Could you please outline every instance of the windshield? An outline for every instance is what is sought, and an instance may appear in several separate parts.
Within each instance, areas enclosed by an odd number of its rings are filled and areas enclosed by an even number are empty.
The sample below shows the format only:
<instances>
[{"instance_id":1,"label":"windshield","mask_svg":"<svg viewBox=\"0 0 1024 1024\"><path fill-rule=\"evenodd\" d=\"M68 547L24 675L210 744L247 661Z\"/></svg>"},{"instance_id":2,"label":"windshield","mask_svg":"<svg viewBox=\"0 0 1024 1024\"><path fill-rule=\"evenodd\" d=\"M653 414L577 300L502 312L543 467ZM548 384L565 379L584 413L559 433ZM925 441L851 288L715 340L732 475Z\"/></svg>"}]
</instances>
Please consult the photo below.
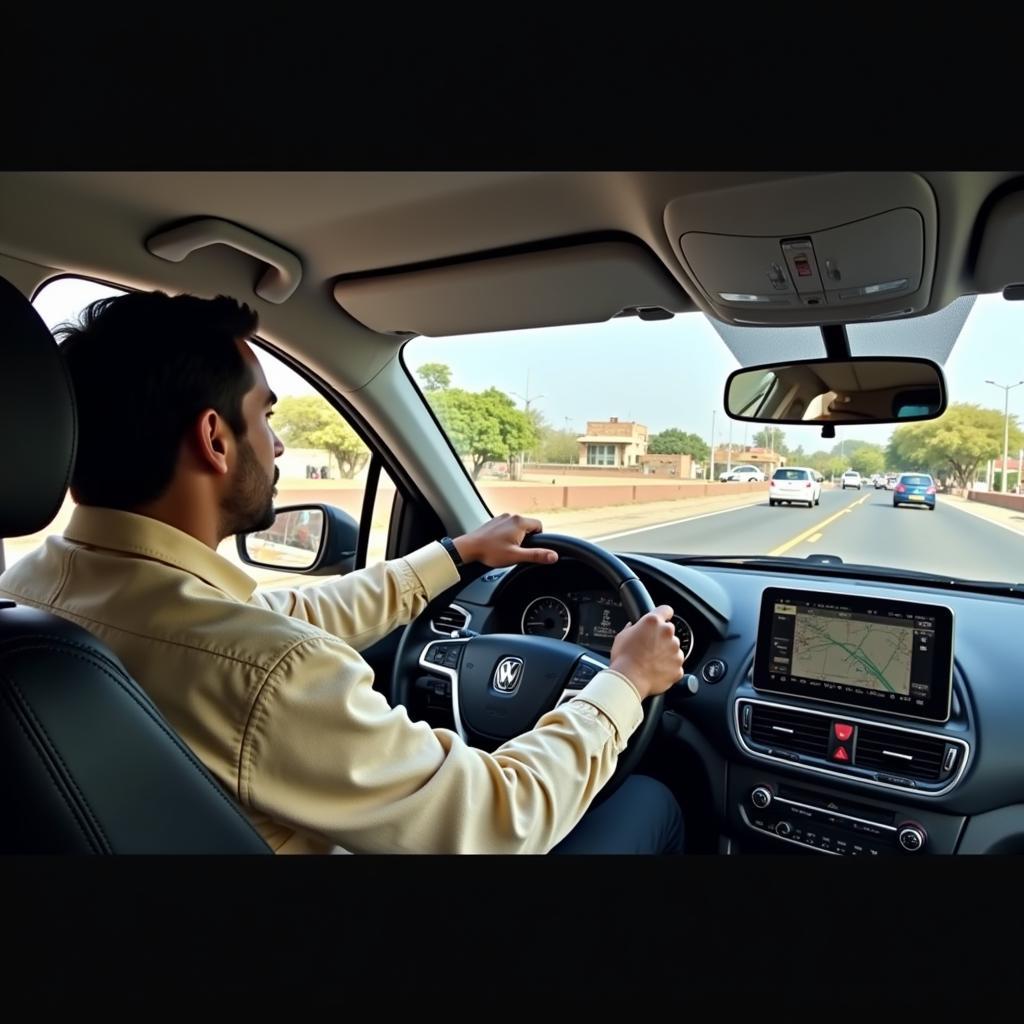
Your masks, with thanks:
<instances>
[{"instance_id":1,"label":"windshield","mask_svg":"<svg viewBox=\"0 0 1024 1024\"><path fill-rule=\"evenodd\" d=\"M775 472L773 479L778 480L798 480L807 479L809 473L805 470L791 469L780 469Z\"/></svg>"},{"instance_id":2,"label":"windshield","mask_svg":"<svg viewBox=\"0 0 1024 1024\"><path fill-rule=\"evenodd\" d=\"M820 426L771 427L730 420L721 405L726 376L739 367L779 359L824 356L824 344L815 328L744 328L722 325L697 312L651 322L623 316L605 323L444 338L414 338L402 350L406 367L435 413L492 513L521 512L541 518L545 529L585 537L614 551L680 555L836 556L844 562L1015 583L1024 581L1024 497L1020 480L1024 441L1017 414L1024 409L1023 305L996 295L964 298L925 318L848 327L853 355L924 355L944 365L950 406L940 420L894 425L837 425L835 438L823 439ZM788 466L812 470L815 484L805 492L770 498L771 480ZM900 473L925 481L936 493L907 496L892 483ZM753 382L746 404L756 404L769 380Z\"/></svg>"}]
</instances>

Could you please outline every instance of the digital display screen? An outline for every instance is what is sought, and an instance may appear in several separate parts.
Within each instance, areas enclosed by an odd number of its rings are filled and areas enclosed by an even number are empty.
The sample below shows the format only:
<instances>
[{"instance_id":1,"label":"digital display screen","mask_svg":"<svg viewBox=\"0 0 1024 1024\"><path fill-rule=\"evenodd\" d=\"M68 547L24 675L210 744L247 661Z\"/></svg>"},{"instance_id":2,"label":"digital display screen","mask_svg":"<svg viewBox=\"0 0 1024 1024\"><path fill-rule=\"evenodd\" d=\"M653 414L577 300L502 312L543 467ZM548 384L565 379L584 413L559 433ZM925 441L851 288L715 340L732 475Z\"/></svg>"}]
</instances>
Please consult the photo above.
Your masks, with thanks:
<instances>
[{"instance_id":1,"label":"digital display screen","mask_svg":"<svg viewBox=\"0 0 1024 1024\"><path fill-rule=\"evenodd\" d=\"M946 721L949 716L952 658L952 612L944 606L769 588L763 594L754 676L754 688L850 705L932 721Z\"/></svg>"},{"instance_id":2,"label":"digital display screen","mask_svg":"<svg viewBox=\"0 0 1024 1024\"><path fill-rule=\"evenodd\" d=\"M628 614L619 602L600 591L583 591L566 595L577 604L577 627L575 642L583 646L606 653L610 652L614 638L628 623Z\"/></svg>"}]
</instances>

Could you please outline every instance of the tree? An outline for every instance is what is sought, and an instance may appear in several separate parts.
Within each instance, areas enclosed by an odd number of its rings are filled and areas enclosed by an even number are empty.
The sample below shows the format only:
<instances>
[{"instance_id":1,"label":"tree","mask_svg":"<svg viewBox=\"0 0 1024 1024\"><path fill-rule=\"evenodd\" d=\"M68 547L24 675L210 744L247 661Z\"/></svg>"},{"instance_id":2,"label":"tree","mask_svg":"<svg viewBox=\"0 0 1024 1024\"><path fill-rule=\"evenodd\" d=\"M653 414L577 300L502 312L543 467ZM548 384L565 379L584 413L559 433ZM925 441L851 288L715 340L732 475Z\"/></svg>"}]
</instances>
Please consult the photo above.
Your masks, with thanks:
<instances>
[{"instance_id":1,"label":"tree","mask_svg":"<svg viewBox=\"0 0 1024 1024\"><path fill-rule=\"evenodd\" d=\"M784 433L779 427L768 427L755 433L752 438L753 445L761 448L770 449L776 453L787 456L788 450L785 444Z\"/></svg>"},{"instance_id":2,"label":"tree","mask_svg":"<svg viewBox=\"0 0 1024 1024\"><path fill-rule=\"evenodd\" d=\"M576 439L577 435L574 431L560 430L542 424L539 431L539 438L536 448L536 461L544 463L577 463L579 445Z\"/></svg>"},{"instance_id":3,"label":"tree","mask_svg":"<svg viewBox=\"0 0 1024 1024\"><path fill-rule=\"evenodd\" d=\"M885 450L881 445L864 442L859 442L853 452L849 454L849 466L866 477L884 471L886 464L886 455Z\"/></svg>"},{"instance_id":4,"label":"tree","mask_svg":"<svg viewBox=\"0 0 1024 1024\"><path fill-rule=\"evenodd\" d=\"M952 476L958 487L968 488L977 477L979 466L988 460L1003 455L1004 415L1000 410L982 408L976 404L955 403L937 420L903 425L894 430L889 443L887 453L889 469L926 472L938 477ZM1010 416L1009 447L1016 452L1024 443L1024 437L1014 416Z\"/></svg>"},{"instance_id":5,"label":"tree","mask_svg":"<svg viewBox=\"0 0 1024 1024\"><path fill-rule=\"evenodd\" d=\"M684 432L676 428L670 428L650 436L648 444L648 452L652 454L689 454L697 463L703 463L709 456L709 445L697 434Z\"/></svg>"},{"instance_id":6,"label":"tree","mask_svg":"<svg viewBox=\"0 0 1024 1024\"><path fill-rule=\"evenodd\" d=\"M370 452L356 433L336 410L321 395L307 396L287 396L279 400L275 407L275 426L280 428L282 439L287 445L325 450L334 457L342 478L353 478L368 461Z\"/></svg>"},{"instance_id":7,"label":"tree","mask_svg":"<svg viewBox=\"0 0 1024 1024\"><path fill-rule=\"evenodd\" d=\"M437 390L428 394L428 398L459 456L470 456L473 463L472 477L476 480L487 462L501 459L510 460L519 453L530 449L536 445L538 438L536 427L529 417L517 408L510 397L493 387L478 393L455 388Z\"/></svg>"},{"instance_id":8,"label":"tree","mask_svg":"<svg viewBox=\"0 0 1024 1024\"><path fill-rule=\"evenodd\" d=\"M416 372L422 383L424 391L430 393L450 388L452 374L450 368L444 363L431 362L423 364Z\"/></svg>"}]
</instances>

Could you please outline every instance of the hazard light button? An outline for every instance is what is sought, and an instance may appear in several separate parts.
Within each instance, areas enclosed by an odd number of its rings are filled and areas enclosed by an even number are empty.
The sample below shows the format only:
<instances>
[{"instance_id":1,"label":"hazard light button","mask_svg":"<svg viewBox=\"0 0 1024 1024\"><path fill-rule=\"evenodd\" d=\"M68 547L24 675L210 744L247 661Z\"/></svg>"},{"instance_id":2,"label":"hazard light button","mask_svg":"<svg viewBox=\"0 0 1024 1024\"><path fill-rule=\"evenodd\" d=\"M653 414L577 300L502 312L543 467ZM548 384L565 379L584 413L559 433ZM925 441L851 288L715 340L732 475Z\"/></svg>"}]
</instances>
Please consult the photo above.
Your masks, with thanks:
<instances>
[{"instance_id":1,"label":"hazard light button","mask_svg":"<svg viewBox=\"0 0 1024 1024\"><path fill-rule=\"evenodd\" d=\"M832 755L832 759L843 762L848 762L850 759L846 747L838 746Z\"/></svg>"},{"instance_id":2,"label":"hazard light button","mask_svg":"<svg viewBox=\"0 0 1024 1024\"><path fill-rule=\"evenodd\" d=\"M853 725L837 722L834 725L834 734L836 739L841 742L845 742L849 740L853 733Z\"/></svg>"}]
</instances>

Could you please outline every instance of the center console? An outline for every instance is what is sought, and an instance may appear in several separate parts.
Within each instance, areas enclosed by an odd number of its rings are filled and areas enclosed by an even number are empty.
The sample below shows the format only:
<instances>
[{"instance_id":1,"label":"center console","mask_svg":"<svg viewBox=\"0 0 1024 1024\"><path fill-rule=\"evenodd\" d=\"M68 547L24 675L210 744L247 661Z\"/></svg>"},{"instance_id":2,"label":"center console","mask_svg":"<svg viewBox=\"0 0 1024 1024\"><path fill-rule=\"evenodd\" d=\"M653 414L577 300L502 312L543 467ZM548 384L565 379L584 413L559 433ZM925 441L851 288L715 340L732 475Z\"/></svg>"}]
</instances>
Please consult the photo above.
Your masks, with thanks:
<instances>
[{"instance_id":1,"label":"center console","mask_svg":"<svg viewBox=\"0 0 1024 1024\"><path fill-rule=\"evenodd\" d=\"M763 592L755 656L748 683L740 687L733 705L735 734L743 750L766 766L761 771L738 767L730 781L730 814L740 834L754 833L825 853L873 856L954 849L962 821L937 811L910 812L898 802L901 794L919 804L922 798L941 796L955 787L965 772L971 754L969 735L953 695L953 614L946 606L862 596L772 587ZM853 781L872 794L863 799L828 779ZM799 769L799 779L770 765Z\"/></svg>"}]
</instances>

